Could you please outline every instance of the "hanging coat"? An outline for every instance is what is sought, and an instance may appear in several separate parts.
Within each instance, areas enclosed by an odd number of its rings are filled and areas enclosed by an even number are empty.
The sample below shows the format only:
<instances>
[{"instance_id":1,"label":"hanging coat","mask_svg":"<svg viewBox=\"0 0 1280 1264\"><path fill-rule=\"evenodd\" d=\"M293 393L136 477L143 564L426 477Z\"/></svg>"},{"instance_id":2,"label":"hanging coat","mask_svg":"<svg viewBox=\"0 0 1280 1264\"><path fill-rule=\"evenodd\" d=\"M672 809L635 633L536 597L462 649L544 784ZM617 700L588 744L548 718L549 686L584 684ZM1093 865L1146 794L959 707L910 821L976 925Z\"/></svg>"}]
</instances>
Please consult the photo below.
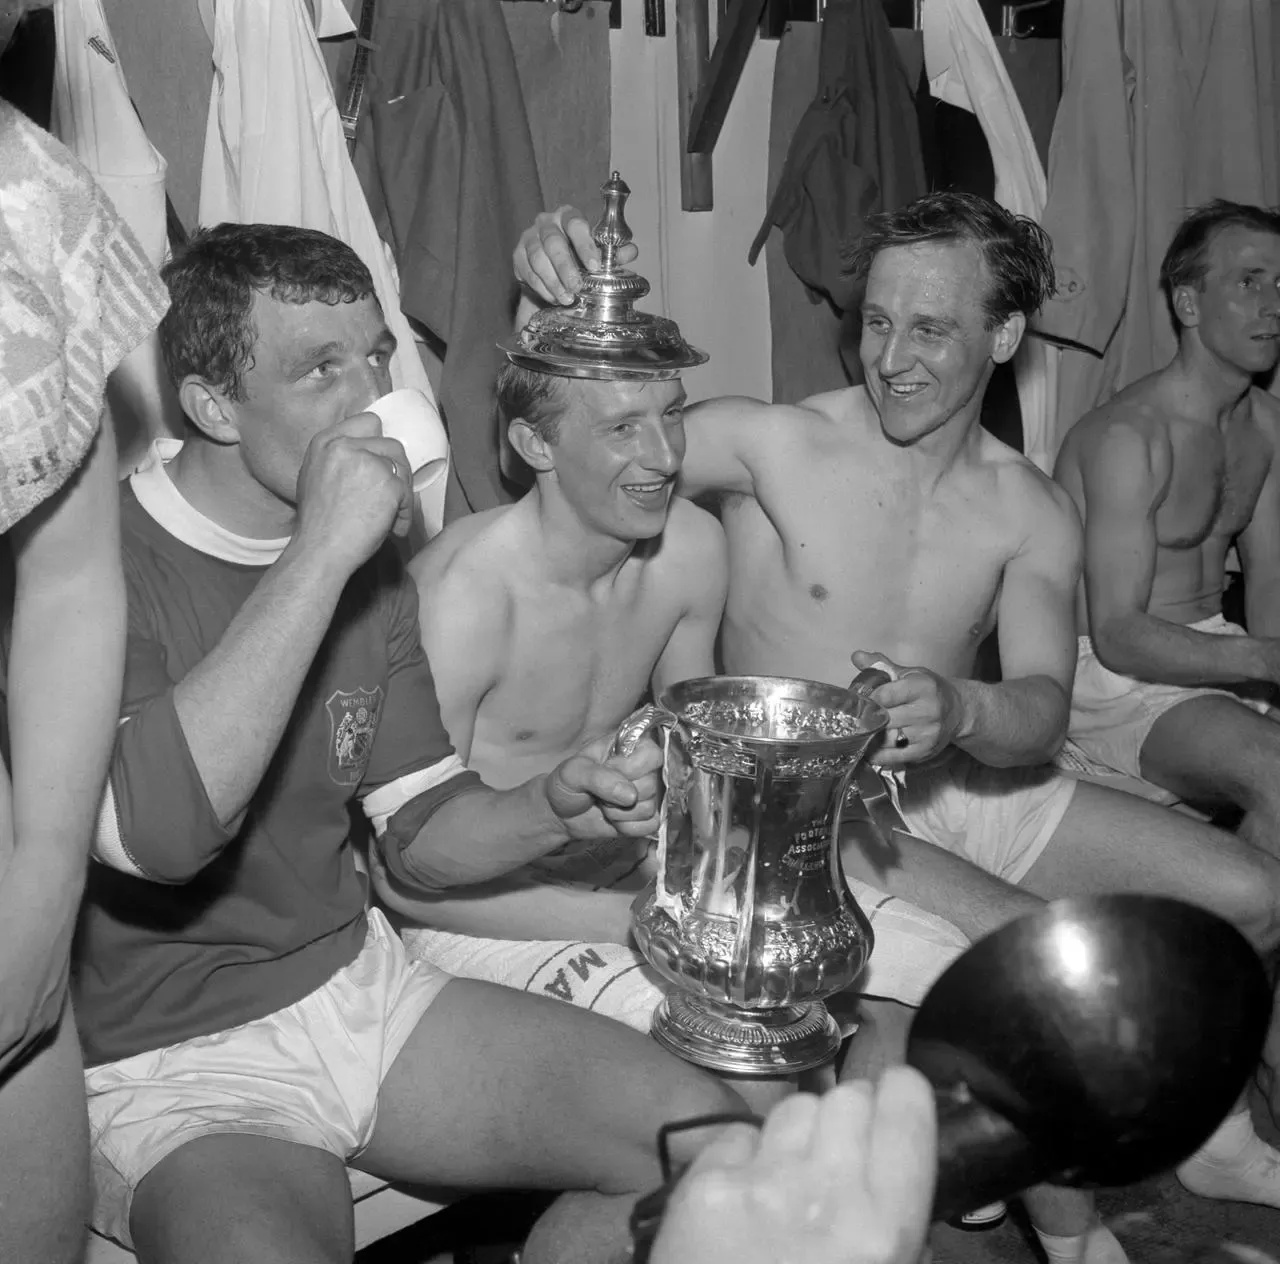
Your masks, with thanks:
<instances>
[{"instance_id":1,"label":"hanging coat","mask_svg":"<svg viewBox=\"0 0 1280 1264\"><path fill-rule=\"evenodd\" d=\"M1050 151L1049 194L1044 223L1054 240L1059 290L1041 318L1045 328L1106 353L1101 363L1081 353L1063 352L1054 451L1073 422L1119 390L1169 362L1176 348L1174 329L1158 284L1159 266L1177 224L1188 209L1216 197L1269 206L1279 201L1274 75L1278 19L1269 0L1066 0L1064 15L1064 86Z\"/></svg>"},{"instance_id":2,"label":"hanging coat","mask_svg":"<svg viewBox=\"0 0 1280 1264\"><path fill-rule=\"evenodd\" d=\"M434 402L434 394L401 307L399 282L393 261L376 228L350 160L331 82L316 36L338 35L355 29L340 0L318 0L315 27L305 0L218 0L211 16L215 73L209 111L200 197L199 223L207 226L225 221L289 224L324 231L348 243L370 269L385 317L399 344L390 368L395 387L414 386ZM430 438L438 453L435 479L418 495L429 535L441 527L449 445L438 415L432 422ZM213 0L203 0L202 13L206 13Z\"/></svg>"},{"instance_id":3,"label":"hanging coat","mask_svg":"<svg viewBox=\"0 0 1280 1264\"><path fill-rule=\"evenodd\" d=\"M747 258L753 265L774 225L783 231L786 257L797 277L844 312L856 299L856 287L849 271L849 257L858 240L864 218L872 212L900 207L923 193L926 187L911 90L880 0L830 0L824 10L817 94L796 129L779 182Z\"/></svg>"},{"instance_id":4,"label":"hanging coat","mask_svg":"<svg viewBox=\"0 0 1280 1264\"><path fill-rule=\"evenodd\" d=\"M510 37L497 0L377 0L365 106L357 133L355 162L379 227L393 246L401 274L403 308L446 345L440 395L459 481L473 511L512 499L502 480L493 384L504 360L496 344L511 333L517 295L511 264L512 245L543 207L532 141Z\"/></svg>"},{"instance_id":5,"label":"hanging coat","mask_svg":"<svg viewBox=\"0 0 1280 1264\"><path fill-rule=\"evenodd\" d=\"M1046 177L1020 103L977 0L930 0L921 7L926 69L932 96L974 113L981 125L991 153L995 176L995 201L1008 210L1039 222L1046 202ZM1055 395L1052 375L1056 365L1039 339L1024 337L1014 362L1022 421L1023 453L1045 472L1051 471L1051 409Z\"/></svg>"}]
</instances>

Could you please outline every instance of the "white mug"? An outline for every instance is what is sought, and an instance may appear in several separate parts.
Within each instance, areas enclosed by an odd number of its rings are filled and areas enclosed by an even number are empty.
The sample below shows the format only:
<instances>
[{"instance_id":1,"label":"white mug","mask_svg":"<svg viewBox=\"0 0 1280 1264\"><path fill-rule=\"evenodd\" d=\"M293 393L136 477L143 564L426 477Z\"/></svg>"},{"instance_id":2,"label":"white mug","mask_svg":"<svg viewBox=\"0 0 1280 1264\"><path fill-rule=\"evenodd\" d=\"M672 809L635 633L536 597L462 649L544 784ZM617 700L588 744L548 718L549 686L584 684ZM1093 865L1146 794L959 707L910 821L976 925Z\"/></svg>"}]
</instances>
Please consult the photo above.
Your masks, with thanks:
<instances>
[{"instance_id":1,"label":"white mug","mask_svg":"<svg viewBox=\"0 0 1280 1264\"><path fill-rule=\"evenodd\" d=\"M391 391L362 410L377 415L381 421L383 436L397 440L404 448L408 458L414 493L420 493L445 472L448 458L448 442L441 420L430 400L419 390L409 387Z\"/></svg>"}]
</instances>

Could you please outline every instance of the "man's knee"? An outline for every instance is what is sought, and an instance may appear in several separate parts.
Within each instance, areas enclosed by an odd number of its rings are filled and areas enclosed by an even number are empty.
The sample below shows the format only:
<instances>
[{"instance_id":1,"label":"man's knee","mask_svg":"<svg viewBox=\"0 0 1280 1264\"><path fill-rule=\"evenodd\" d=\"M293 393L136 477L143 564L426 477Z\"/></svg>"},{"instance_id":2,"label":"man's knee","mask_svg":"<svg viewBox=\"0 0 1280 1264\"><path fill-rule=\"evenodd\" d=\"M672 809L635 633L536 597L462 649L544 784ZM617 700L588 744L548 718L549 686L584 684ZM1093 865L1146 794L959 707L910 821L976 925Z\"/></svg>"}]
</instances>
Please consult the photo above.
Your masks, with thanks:
<instances>
[{"instance_id":1,"label":"man's knee","mask_svg":"<svg viewBox=\"0 0 1280 1264\"><path fill-rule=\"evenodd\" d=\"M1216 868L1215 894L1223 912L1260 952L1269 952L1280 946L1280 862L1258 851L1253 855L1241 858L1237 863Z\"/></svg>"}]
</instances>

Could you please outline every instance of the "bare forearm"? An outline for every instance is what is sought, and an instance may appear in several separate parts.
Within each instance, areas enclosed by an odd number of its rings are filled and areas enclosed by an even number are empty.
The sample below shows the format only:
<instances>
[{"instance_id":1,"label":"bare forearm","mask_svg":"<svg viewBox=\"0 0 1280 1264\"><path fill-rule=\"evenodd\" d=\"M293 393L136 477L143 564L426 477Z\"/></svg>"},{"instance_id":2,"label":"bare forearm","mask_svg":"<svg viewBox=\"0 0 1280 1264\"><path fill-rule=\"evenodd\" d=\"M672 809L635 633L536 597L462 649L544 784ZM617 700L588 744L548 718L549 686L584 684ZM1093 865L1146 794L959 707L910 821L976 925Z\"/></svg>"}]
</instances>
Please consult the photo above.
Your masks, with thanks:
<instances>
[{"instance_id":1,"label":"bare forearm","mask_svg":"<svg viewBox=\"0 0 1280 1264\"><path fill-rule=\"evenodd\" d=\"M43 889L48 899L41 902L51 916L70 923L79 902L89 841L99 804L119 710L125 631L125 596L117 562L86 578L72 576L59 583L25 583L19 566L9 674L9 721L12 747L15 866L22 872L32 897Z\"/></svg>"},{"instance_id":2,"label":"bare forearm","mask_svg":"<svg viewBox=\"0 0 1280 1264\"><path fill-rule=\"evenodd\" d=\"M1094 648L1101 663L1116 673L1142 680L1179 685L1214 685L1275 678L1280 649L1276 642L1252 636L1224 636L1199 631L1143 613L1110 620L1095 632Z\"/></svg>"},{"instance_id":3,"label":"bare forearm","mask_svg":"<svg viewBox=\"0 0 1280 1264\"><path fill-rule=\"evenodd\" d=\"M8 715L11 746L14 866L9 878L24 883L26 895L47 913L50 924L68 932L79 901L89 841L99 804L119 712L125 643L126 599L120 561L115 453L110 433L102 432L70 482L12 530L10 541L14 562L14 608L8 678Z\"/></svg>"},{"instance_id":4,"label":"bare forearm","mask_svg":"<svg viewBox=\"0 0 1280 1264\"><path fill-rule=\"evenodd\" d=\"M469 887L451 889L447 894L429 898L407 890L383 871L376 874L375 887L383 901L403 917L419 925L455 933L510 940L576 940L629 944L633 893L597 891L585 886L551 885L535 881L520 872L508 878Z\"/></svg>"},{"instance_id":5,"label":"bare forearm","mask_svg":"<svg viewBox=\"0 0 1280 1264\"><path fill-rule=\"evenodd\" d=\"M403 852L401 861L427 892L485 882L510 873L569 841L570 836L561 820L552 811L547 798L545 779L541 776L505 792L486 789L460 794L442 804Z\"/></svg>"},{"instance_id":6,"label":"bare forearm","mask_svg":"<svg viewBox=\"0 0 1280 1264\"><path fill-rule=\"evenodd\" d=\"M312 555L290 546L270 568L228 627L215 649L179 682L174 691L174 704L183 732L213 808L225 826L243 814L277 748L295 706L303 682L332 619L345 579Z\"/></svg>"},{"instance_id":7,"label":"bare forearm","mask_svg":"<svg viewBox=\"0 0 1280 1264\"><path fill-rule=\"evenodd\" d=\"M1262 583L1251 579L1245 586L1245 615L1247 627L1252 636L1260 638L1280 638L1280 582Z\"/></svg>"},{"instance_id":8,"label":"bare forearm","mask_svg":"<svg viewBox=\"0 0 1280 1264\"><path fill-rule=\"evenodd\" d=\"M1054 756L1065 738L1069 713L1068 701L1062 688L1049 676L1033 676L994 684L968 680L954 681L960 696L963 717L953 743L981 762L998 767L1030 765L1046 762Z\"/></svg>"}]
</instances>

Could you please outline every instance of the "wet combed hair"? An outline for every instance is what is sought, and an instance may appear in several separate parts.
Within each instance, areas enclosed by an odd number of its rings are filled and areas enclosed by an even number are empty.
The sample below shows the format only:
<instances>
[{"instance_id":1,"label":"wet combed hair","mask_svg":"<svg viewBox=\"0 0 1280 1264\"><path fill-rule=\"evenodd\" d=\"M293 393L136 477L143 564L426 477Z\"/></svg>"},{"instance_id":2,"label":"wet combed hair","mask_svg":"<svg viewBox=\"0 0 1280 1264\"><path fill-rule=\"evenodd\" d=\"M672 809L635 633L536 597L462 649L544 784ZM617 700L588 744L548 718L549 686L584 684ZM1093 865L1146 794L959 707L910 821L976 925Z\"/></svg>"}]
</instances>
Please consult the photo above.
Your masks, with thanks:
<instances>
[{"instance_id":1,"label":"wet combed hair","mask_svg":"<svg viewBox=\"0 0 1280 1264\"><path fill-rule=\"evenodd\" d=\"M1280 236L1280 210L1215 199L1190 211L1179 224L1162 261L1159 280L1175 326L1181 326L1174 308L1174 292L1183 285L1201 289L1209 266L1209 249L1216 234L1227 227L1236 226Z\"/></svg>"},{"instance_id":2,"label":"wet combed hair","mask_svg":"<svg viewBox=\"0 0 1280 1264\"><path fill-rule=\"evenodd\" d=\"M979 248L991 277L991 286L983 301L987 329L995 328L1016 312L1032 317L1055 292L1056 284L1050 239L1040 226L1028 218L1014 214L984 198L961 192L936 192L921 197L897 210L868 216L862 237L850 251L852 273L864 282L876 255L888 248L929 243L971 243Z\"/></svg>"},{"instance_id":3,"label":"wet combed hair","mask_svg":"<svg viewBox=\"0 0 1280 1264\"><path fill-rule=\"evenodd\" d=\"M560 423L569 402L564 386L566 380L554 375L539 372L508 362L499 373L495 388L499 421L503 434L513 420L521 419L545 442L554 444L558 440Z\"/></svg>"},{"instance_id":4,"label":"wet combed hair","mask_svg":"<svg viewBox=\"0 0 1280 1264\"><path fill-rule=\"evenodd\" d=\"M172 305L160 324L160 345L167 369L176 387L189 375L196 375L234 401L244 400L243 374L251 367L258 333L251 314L255 293L263 293L278 301L294 304L356 302L376 292L370 271L350 246L320 231L286 225L225 223L196 232L160 273L168 287Z\"/></svg>"}]
</instances>

